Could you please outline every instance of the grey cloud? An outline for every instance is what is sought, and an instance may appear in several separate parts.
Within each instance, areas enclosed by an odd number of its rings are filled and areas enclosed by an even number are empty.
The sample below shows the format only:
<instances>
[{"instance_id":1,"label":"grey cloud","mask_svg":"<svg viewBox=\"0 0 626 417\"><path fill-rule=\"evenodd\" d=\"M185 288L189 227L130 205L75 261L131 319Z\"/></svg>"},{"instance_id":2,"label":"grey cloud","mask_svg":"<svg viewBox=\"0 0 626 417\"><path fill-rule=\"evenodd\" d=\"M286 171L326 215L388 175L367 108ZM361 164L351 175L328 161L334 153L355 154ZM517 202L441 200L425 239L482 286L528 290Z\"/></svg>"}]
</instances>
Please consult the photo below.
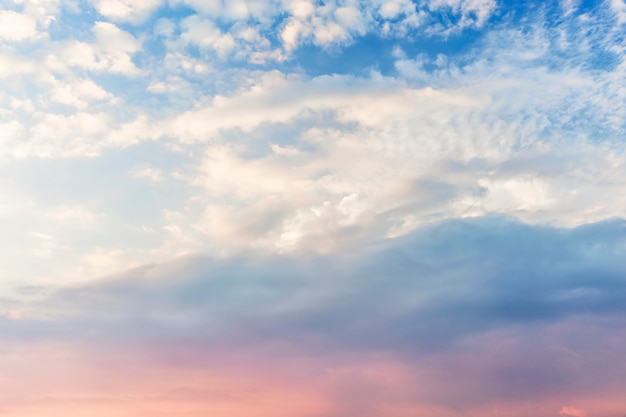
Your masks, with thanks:
<instances>
[{"instance_id":1,"label":"grey cloud","mask_svg":"<svg viewBox=\"0 0 626 417\"><path fill-rule=\"evenodd\" d=\"M88 325L90 320L106 334L110 330L104 323L127 328L132 338L134 325L148 325L156 332L180 332L185 329L204 342L210 343L217 333L239 343L245 340L267 341L276 338L298 341L313 336L324 348L397 350L405 352L445 348L466 337L484 332L537 322L548 324L576 316L622 316L626 311L626 265L622 258L626 243L626 222L617 220L570 229L525 225L506 218L483 218L448 221L422 229L406 237L385 241L364 250L340 255L316 256L306 260L284 257L189 258L166 264L154 264L97 284L62 290L47 302L69 321Z\"/></svg>"}]
</instances>

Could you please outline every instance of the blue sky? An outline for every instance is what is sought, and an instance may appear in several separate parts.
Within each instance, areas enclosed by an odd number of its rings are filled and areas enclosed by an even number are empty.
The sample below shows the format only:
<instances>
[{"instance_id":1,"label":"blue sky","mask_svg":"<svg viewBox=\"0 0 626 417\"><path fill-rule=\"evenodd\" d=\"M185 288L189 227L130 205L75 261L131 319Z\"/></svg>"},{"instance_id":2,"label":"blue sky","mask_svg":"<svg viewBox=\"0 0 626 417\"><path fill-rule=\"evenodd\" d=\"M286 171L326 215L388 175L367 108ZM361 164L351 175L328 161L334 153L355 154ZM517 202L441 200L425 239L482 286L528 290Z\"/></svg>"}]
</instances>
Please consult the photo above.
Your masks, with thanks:
<instances>
[{"instance_id":1,"label":"blue sky","mask_svg":"<svg viewBox=\"0 0 626 417\"><path fill-rule=\"evenodd\" d=\"M239 415L377 417L480 415L605 417L625 414L623 369L615 363L626 354L624 304L626 177L626 3L622 0L549 2L489 0L75 0L0 0L0 313L4 339L0 344L0 414L15 416L83 415L86 401L97 405L93 415L153 416L157 408L169 416ZM53 383L54 363L69 370ZM209 385L225 395L203 400ZM27 365L43 356L51 366ZM172 375L156 384L152 373Z\"/></svg>"}]
</instances>

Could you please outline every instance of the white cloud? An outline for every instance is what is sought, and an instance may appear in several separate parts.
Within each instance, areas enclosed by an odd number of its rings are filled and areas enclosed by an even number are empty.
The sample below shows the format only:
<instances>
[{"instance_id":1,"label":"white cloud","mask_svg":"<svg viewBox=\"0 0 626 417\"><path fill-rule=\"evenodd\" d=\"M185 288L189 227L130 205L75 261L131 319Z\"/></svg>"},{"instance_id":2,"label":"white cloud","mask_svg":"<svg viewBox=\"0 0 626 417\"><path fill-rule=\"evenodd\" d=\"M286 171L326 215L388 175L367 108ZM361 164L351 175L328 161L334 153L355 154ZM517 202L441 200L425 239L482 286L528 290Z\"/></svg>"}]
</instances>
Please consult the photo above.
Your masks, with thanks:
<instances>
[{"instance_id":1,"label":"white cloud","mask_svg":"<svg viewBox=\"0 0 626 417\"><path fill-rule=\"evenodd\" d=\"M154 182L158 182L162 181L164 176L162 171L158 169L146 166L137 166L132 169L129 173L130 176L134 178L148 180Z\"/></svg>"},{"instance_id":2,"label":"white cloud","mask_svg":"<svg viewBox=\"0 0 626 417\"><path fill-rule=\"evenodd\" d=\"M185 4L198 12L198 16L192 16L202 22L216 20L237 26L238 25L251 26L264 31L274 31L277 23L281 22L280 35L285 51L290 52L302 44L311 43L319 46L330 47L334 45L348 43L357 37L369 33L379 33L385 36L389 35L403 37L411 30L422 26L437 14L443 11L457 15L461 18L457 23L448 22L444 24L440 22L429 29L431 33L442 35L460 31L467 27L482 27L496 9L496 0L434 0L419 6L410 0L374 0L362 1L346 0L318 3L308 0L261 1L241 0L225 2L190 0L179 0L173 4ZM194 36L198 40L202 38L211 39L217 36L206 32L204 36Z\"/></svg>"},{"instance_id":3,"label":"white cloud","mask_svg":"<svg viewBox=\"0 0 626 417\"><path fill-rule=\"evenodd\" d=\"M355 35L367 33L370 18L368 12L363 10L356 2L346 2L344 6L330 3L311 9L309 3L294 2L287 6L293 12L293 16L288 19L281 32L281 38L287 51L292 50L303 41L312 40L316 45L327 46L348 41Z\"/></svg>"},{"instance_id":4,"label":"white cloud","mask_svg":"<svg viewBox=\"0 0 626 417\"><path fill-rule=\"evenodd\" d=\"M37 73L39 69L37 63L30 59L7 51L4 53L0 53L0 79L18 79L22 77L33 77L33 74Z\"/></svg>"},{"instance_id":5,"label":"white cloud","mask_svg":"<svg viewBox=\"0 0 626 417\"><path fill-rule=\"evenodd\" d=\"M315 12L315 6L311 0L293 0L289 1L285 1L285 8L295 17L301 19L305 19L310 16Z\"/></svg>"},{"instance_id":6,"label":"white cloud","mask_svg":"<svg viewBox=\"0 0 626 417\"><path fill-rule=\"evenodd\" d=\"M67 67L75 67L85 68L93 70L97 70L97 62L96 53L93 47L89 43L74 40L56 45L56 50L48 55L46 59L45 65L53 71L59 71L67 72Z\"/></svg>"},{"instance_id":7,"label":"white cloud","mask_svg":"<svg viewBox=\"0 0 626 417\"><path fill-rule=\"evenodd\" d=\"M0 122L0 132L2 132L0 139L0 144L5 147L20 141L24 138L26 131L25 127L22 124L15 120L12 120L7 122Z\"/></svg>"},{"instance_id":8,"label":"white cloud","mask_svg":"<svg viewBox=\"0 0 626 417\"><path fill-rule=\"evenodd\" d=\"M138 71L131 59L132 54L140 50L141 46L139 41L129 33L108 22L96 22L93 27L93 31L96 38L96 43L94 46L100 54L99 58L102 65L112 72L117 72L129 74L133 74Z\"/></svg>"},{"instance_id":9,"label":"white cloud","mask_svg":"<svg viewBox=\"0 0 626 417\"><path fill-rule=\"evenodd\" d=\"M382 18L387 19L393 19L397 17L402 13L409 13L415 10L415 5L409 0L391 0L389 1L383 1L379 6L378 12Z\"/></svg>"},{"instance_id":10,"label":"white cloud","mask_svg":"<svg viewBox=\"0 0 626 417\"><path fill-rule=\"evenodd\" d=\"M301 45L310 42L324 47L351 42L355 37L368 33L380 32L383 36L406 36L408 31L424 25L429 19L429 14L436 14L442 11L449 11L461 17L458 23L437 24L431 27L430 32L444 35L462 30L467 27L482 27L496 9L496 0L433 0L420 9L411 0L375 0L360 2L350 0L326 2L318 4L309 0L283 0L279 2L266 2L239 0L223 3L215 1L180 0L200 13L199 19L205 18L223 20L239 24L252 25L265 30L275 30L271 28L285 16L280 32L280 38L286 51L290 52ZM215 37L209 34L207 38Z\"/></svg>"},{"instance_id":11,"label":"white cloud","mask_svg":"<svg viewBox=\"0 0 626 417\"><path fill-rule=\"evenodd\" d=\"M75 0L68 0L62 3L60 0L13 0L13 3L21 6L24 14L36 20L41 29L47 29L51 23L57 19L62 4L66 7L76 9L76 5Z\"/></svg>"},{"instance_id":12,"label":"white cloud","mask_svg":"<svg viewBox=\"0 0 626 417\"><path fill-rule=\"evenodd\" d=\"M579 0L561 0L561 7L565 16L569 16L570 15L576 11L579 5Z\"/></svg>"},{"instance_id":13,"label":"white cloud","mask_svg":"<svg viewBox=\"0 0 626 417\"><path fill-rule=\"evenodd\" d=\"M518 147L523 147L538 158L559 158L550 144L559 138L543 134L548 118L570 118L563 103L578 107L577 99L585 99L598 86L581 74L564 75L521 71L484 84L454 88L411 88L392 79L376 75L362 79L349 76L323 76L311 79L299 79L276 73L266 75L251 87L228 97L216 96L212 103L163 123L163 130L184 143L207 142L206 158L192 184L205 186L208 199L226 199L228 206L212 206L201 227L209 235L221 236L225 242L290 250L307 247L328 250L346 233L358 238L361 228L380 235L405 234L429 219L497 213L515 216L530 222L545 221L571 225L590 218L599 219L618 215L626 201L617 197L625 191L617 184L594 190L595 178L608 176L610 171L623 169L624 148L599 149L581 136L580 142L559 145L560 152L568 152L572 160L579 160L587 169L610 155L620 164L579 178L576 193L568 183L565 166L555 166L556 174L535 172L541 162L521 162ZM297 130L285 145L272 144L253 157L249 156L254 143L246 141L246 136L258 137L271 124L297 126L322 114L332 114L333 128ZM359 214L349 217L340 208L348 197L359 199ZM593 127L595 117L605 118L603 106L585 114ZM243 218L265 219L268 223L240 227ZM487 68L466 69L467 81L480 76ZM502 171L507 164L522 164L523 168L511 174ZM400 189L410 182L422 184L391 195L388 190ZM591 201L611 200L609 212ZM459 172L449 167L451 162L467 167ZM543 99L539 105L536 100L540 90ZM472 161L483 161L473 168ZM583 153L591 158L584 163Z\"/></svg>"},{"instance_id":14,"label":"white cloud","mask_svg":"<svg viewBox=\"0 0 626 417\"><path fill-rule=\"evenodd\" d=\"M459 57L439 55L435 58L398 52L394 75L305 75L238 66L242 61L290 67L288 52L307 42L328 47L383 28L386 18L395 23L384 36L397 36L410 18L415 26L425 23L424 12L412 2L397 0L364 2L329 2L323 7L306 1L282 2L278 10L288 10L278 28L284 50L268 34L268 24L257 16L275 16L276 12L252 2L203 4L204 11L179 21L172 17L155 25L124 30L111 22L93 22L91 33L60 40L40 39L42 47L35 53L5 50L0 57L0 73L9 91L0 97L3 159L48 158L107 155L106 150L141 153L145 147L158 147L173 160L186 159L171 175L190 196L172 204L171 211L182 214L143 222L154 233L161 251L179 244L187 250L253 247L273 251L327 251L359 241L406 234L423 224L445 218L479 216L492 213L511 215L526 221L572 225L619 215L626 206L624 183L625 151L615 140L623 126L622 64L605 71L590 71L576 57L567 62L553 61L554 69L543 65L556 46L546 29L532 26L525 32L508 28L484 35L479 46ZM429 3L433 13L444 10L475 26L495 11L491 2L441 0ZM153 181L149 188L166 186L165 175L148 162L123 168L121 176ZM587 53L591 45L566 36L559 46L561 54ZM108 74L134 75L138 94L129 95ZM149 259L158 250L125 251L123 257ZM158 58L149 55L151 41L163 42ZM579 168L567 167L561 155L567 155ZM601 139L593 136L598 127L605 129ZM18 89L19 82L28 83L28 89Z\"/></svg>"},{"instance_id":15,"label":"white cloud","mask_svg":"<svg viewBox=\"0 0 626 417\"><path fill-rule=\"evenodd\" d=\"M301 20L297 19L290 19L281 32L281 38L283 42L284 47L289 51L294 49L298 44L300 37L307 34L307 29Z\"/></svg>"},{"instance_id":16,"label":"white cloud","mask_svg":"<svg viewBox=\"0 0 626 417\"><path fill-rule=\"evenodd\" d=\"M83 80L56 82L51 98L54 101L80 109L84 109L88 107L92 101L99 101L113 98L113 96L91 80L87 79L83 79Z\"/></svg>"},{"instance_id":17,"label":"white cloud","mask_svg":"<svg viewBox=\"0 0 626 417\"><path fill-rule=\"evenodd\" d=\"M626 23L626 1L622 0L606 0L609 1L610 8L614 13L618 23L622 24Z\"/></svg>"},{"instance_id":18,"label":"white cloud","mask_svg":"<svg viewBox=\"0 0 626 417\"><path fill-rule=\"evenodd\" d=\"M64 41L56 43L46 57L46 65L51 71L66 73L71 72L72 66L98 72L105 72L121 74L128 76L137 76L141 72L132 60L133 55L141 49L141 43L134 36L111 23L98 21L93 24L92 31L95 38L94 42L88 42L76 40Z\"/></svg>"},{"instance_id":19,"label":"white cloud","mask_svg":"<svg viewBox=\"0 0 626 417\"><path fill-rule=\"evenodd\" d=\"M152 12L153 12L165 2L162 0L95 0L95 6L99 13L104 16L115 21L129 22L134 23L140 23L149 17Z\"/></svg>"},{"instance_id":20,"label":"white cloud","mask_svg":"<svg viewBox=\"0 0 626 417\"><path fill-rule=\"evenodd\" d=\"M61 57L71 65L73 65L99 71L106 71L131 75L137 74L138 70L131 59L132 54L136 52L140 49L140 44L133 36L110 23L106 22L95 22L92 30L96 38L94 43L89 43L77 41L70 42L66 44L62 44Z\"/></svg>"},{"instance_id":21,"label":"white cloud","mask_svg":"<svg viewBox=\"0 0 626 417\"><path fill-rule=\"evenodd\" d=\"M39 258L50 258L55 252L61 248L61 246L55 237L51 235L45 233L37 232L32 232L31 235L36 241L35 245L32 251L35 256Z\"/></svg>"},{"instance_id":22,"label":"white cloud","mask_svg":"<svg viewBox=\"0 0 626 417\"><path fill-rule=\"evenodd\" d=\"M104 140L99 143L100 149L113 148L127 148L145 141L150 141L159 139L168 134L167 130L163 129L163 126L152 120L144 114L140 114L135 118L126 122L120 123L113 129L110 125L107 131Z\"/></svg>"},{"instance_id":23,"label":"white cloud","mask_svg":"<svg viewBox=\"0 0 626 417\"><path fill-rule=\"evenodd\" d=\"M223 33L211 20L201 18L197 16L192 16L182 20L181 25L183 31L181 35L181 40L205 48L214 49L219 57L225 58L236 45L234 38L230 33Z\"/></svg>"},{"instance_id":24,"label":"white cloud","mask_svg":"<svg viewBox=\"0 0 626 417\"><path fill-rule=\"evenodd\" d=\"M161 37L167 38L171 37L176 29L176 23L172 19L160 18L154 25L153 31L156 36Z\"/></svg>"},{"instance_id":25,"label":"white cloud","mask_svg":"<svg viewBox=\"0 0 626 417\"><path fill-rule=\"evenodd\" d=\"M14 142L12 146L2 150L7 154L19 159L29 157L52 158L88 155L94 155L100 152L102 145L99 141L110 127L110 116L103 113L78 112L67 116L50 113L45 115L29 129L28 140Z\"/></svg>"},{"instance_id":26,"label":"white cloud","mask_svg":"<svg viewBox=\"0 0 626 417\"><path fill-rule=\"evenodd\" d=\"M358 8L354 6L338 7L334 12L334 16L338 23L349 30L354 31L359 34L364 34L366 29L365 25L366 25L364 17Z\"/></svg>"},{"instance_id":27,"label":"white cloud","mask_svg":"<svg viewBox=\"0 0 626 417\"><path fill-rule=\"evenodd\" d=\"M0 10L0 39L12 41L21 41L37 37L38 33L35 19L28 15L8 10Z\"/></svg>"},{"instance_id":28,"label":"white cloud","mask_svg":"<svg viewBox=\"0 0 626 417\"><path fill-rule=\"evenodd\" d=\"M179 73L197 75L203 75L212 71L214 69L206 61L180 53L171 52L166 55L163 61L163 64L168 74L175 74Z\"/></svg>"}]
</instances>

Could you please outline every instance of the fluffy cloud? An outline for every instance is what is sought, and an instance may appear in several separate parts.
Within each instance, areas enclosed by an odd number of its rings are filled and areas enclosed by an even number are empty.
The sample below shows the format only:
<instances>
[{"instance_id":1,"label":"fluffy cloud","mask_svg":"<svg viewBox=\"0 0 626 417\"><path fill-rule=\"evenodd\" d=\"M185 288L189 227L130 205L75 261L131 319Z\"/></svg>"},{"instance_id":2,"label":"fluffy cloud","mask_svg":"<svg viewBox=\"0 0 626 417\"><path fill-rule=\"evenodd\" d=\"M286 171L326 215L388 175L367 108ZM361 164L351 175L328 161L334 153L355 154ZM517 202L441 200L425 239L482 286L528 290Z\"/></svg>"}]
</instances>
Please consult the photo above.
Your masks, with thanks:
<instances>
[{"instance_id":1,"label":"fluffy cloud","mask_svg":"<svg viewBox=\"0 0 626 417\"><path fill-rule=\"evenodd\" d=\"M91 28L93 40L89 41L75 40L61 41L52 45L46 56L46 67L54 73L66 74L74 69L120 74L128 76L135 76L139 74L139 70L132 60L134 54L141 49L140 42L131 34L108 22L96 21Z\"/></svg>"},{"instance_id":2,"label":"fluffy cloud","mask_svg":"<svg viewBox=\"0 0 626 417\"><path fill-rule=\"evenodd\" d=\"M183 41L192 43L201 47L214 49L218 55L223 58L236 46L235 41L230 33L224 33L214 25L212 21L207 19L202 19L196 16L192 16L182 21L181 24L183 31L181 38Z\"/></svg>"},{"instance_id":3,"label":"fluffy cloud","mask_svg":"<svg viewBox=\"0 0 626 417\"><path fill-rule=\"evenodd\" d=\"M363 10L356 2L347 2L342 6L331 3L310 10L309 3L294 2L290 6L295 15L287 21L281 33L281 38L286 49L291 51L304 40L312 39L315 44L325 46L350 40L353 35L366 34L369 23L367 10Z\"/></svg>"},{"instance_id":4,"label":"fluffy cloud","mask_svg":"<svg viewBox=\"0 0 626 417\"><path fill-rule=\"evenodd\" d=\"M236 25L244 21L248 25L254 25L266 32L269 28L280 27L280 39L286 51L290 52L302 45L310 43L325 47L352 42L356 37L370 33L374 34L380 32L385 35L406 36L407 32L431 24L435 25L428 32L446 35L452 32L457 32L467 27L482 27L495 11L496 3L492 0L466 1L434 1L421 4L407 0L382 1L378 0L359 2L351 0L332 1L321 3L305 0L289 0L262 2L246 0L226 2L210 1L180 0L179 2L192 8L202 16ZM437 15L444 12L459 18L458 22L437 23Z\"/></svg>"},{"instance_id":5,"label":"fluffy cloud","mask_svg":"<svg viewBox=\"0 0 626 417\"><path fill-rule=\"evenodd\" d=\"M35 20L31 16L8 10L2 10L0 13L0 40L19 41L35 38L38 34Z\"/></svg>"},{"instance_id":6,"label":"fluffy cloud","mask_svg":"<svg viewBox=\"0 0 626 417\"><path fill-rule=\"evenodd\" d=\"M58 83L51 99L57 102L78 108L87 108L92 100L102 100L112 98L112 95L96 84L92 80L86 79L88 80L79 80L69 83L67 81L64 83Z\"/></svg>"},{"instance_id":7,"label":"fluffy cloud","mask_svg":"<svg viewBox=\"0 0 626 417\"><path fill-rule=\"evenodd\" d=\"M624 147L607 135L605 146L594 145L593 129L606 118L607 103L590 101L577 124L579 139L562 144L559 136L544 133L544 126L567 115L564 106L572 105L569 111L574 113L596 84L579 74L563 76L529 71L521 78L505 74L499 81L474 87L441 88L410 88L388 77L323 76L312 79L289 78L277 73L264 76L255 86L230 97L217 96L204 108L187 112L164 124L172 136L186 143L207 143L205 158L192 184L205 186L208 199L227 198L229 203L221 208L210 202L202 228L210 235L271 246L330 249L311 236L326 230L328 239L341 242L340 234L363 227L382 237L403 234L423 222L443 217L470 216L498 213L513 215L528 221L546 221L576 225L591 217L599 219L618 215L624 204L620 182L608 180L623 167ZM251 138L270 136L273 126L290 126L289 133L260 148ZM340 207L348 197L359 200L359 208L346 224ZM264 231L255 239L237 226L243 224L239 215L259 220L251 230ZM539 90L552 92L540 103L536 99ZM597 178L607 178L605 191L598 188ZM576 186L568 174L576 166ZM324 119L325 128L309 126ZM599 206L597 202L611 200L609 206ZM581 166L588 166L589 175L582 174ZM466 76L470 80L479 75L470 71ZM263 224L267 210L274 214Z\"/></svg>"},{"instance_id":8,"label":"fluffy cloud","mask_svg":"<svg viewBox=\"0 0 626 417\"><path fill-rule=\"evenodd\" d=\"M95 0L95 6L99 13L104 16L115 21L125 21L133 23L140 23L144 20L159 7L163 4L163 0L152 0L148 1L142 0Z\"/></svg>"},{"instance_id":9,"label":"fluffy cloud","mask_svg":"<svg viewBox=\"0 0 626 417\"><path fill-rule=\"evenodd\" d=\"M622 64L602 70L590 69L589 43L609 54L610 33L580 36L579 20L566 20L559 29L573 38L566 41L532 23L525 32L503 28L487 33L476 47L458 56L412 57L398 51L392 74L338 75L311 76L276 70L258 71L226 68L245 42L272 50L264 34L249 26L226 28L207 13L172 22L157 21L159 39L169 36L161 65L152 68L141 38L109 22L95 22L91 29L91 39L53 42L44 73L30 60L7 54L6 61L20 63L22 69L5 76L18 77L31 70L45 100L29 101L38 112L10 109L16 116L5 139L5 157L95 156L108 149L123 148L157 140L179 152L190 152L189 164L177 174L195 196L186 206L195 214L176 226L182 233L201 234L206 242L219 242L227 248L250 246L272 251L325 251L373 238L400 236L424 224L444 218L504 214L528 221L573 225L620 215L625 204L622 182L625 150L618 139L624 121L623 92L617 81L623 70ZM329 5L325 12L296 2L284 5L303 23L323 12L327 19L343 19L342 28L354 17L374 17L350 3ZM132 81L133 96L101 75L141 76ZM375 9L406 13L408 4L378 2ZM433 10L479 7L478 3L431 4ZM149 106L141 110L123 102L115 94ZM551 68L541 64L552 55ZM75 108L75 114L67 114L67 107Z\"/></svg>"}]
</instances>

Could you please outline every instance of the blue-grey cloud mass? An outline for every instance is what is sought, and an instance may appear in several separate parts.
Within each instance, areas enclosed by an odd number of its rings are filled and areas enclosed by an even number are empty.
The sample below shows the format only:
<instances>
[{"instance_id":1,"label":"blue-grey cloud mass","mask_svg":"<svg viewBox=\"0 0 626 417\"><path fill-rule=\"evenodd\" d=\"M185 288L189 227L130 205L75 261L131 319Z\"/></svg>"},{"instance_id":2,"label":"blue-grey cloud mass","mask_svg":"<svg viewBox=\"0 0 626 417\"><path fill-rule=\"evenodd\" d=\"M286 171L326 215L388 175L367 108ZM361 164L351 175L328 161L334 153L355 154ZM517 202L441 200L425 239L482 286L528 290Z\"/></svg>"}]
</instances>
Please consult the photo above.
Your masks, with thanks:
<instances>
[{"instance_id":1,"label":"blue-grey cloud mass","mask_svg":"<svg viewBox=\"0 0 626 417\"><path fill-rule=\"evenodd\" d=\"M303 356L331 362L343 357L384 354L402 363L414 378L426 374L435 379L427 386L417 385L410 388L415 400L451 409L480 406L496 401L540 401L549 396L567 401L571 398L618 387L626 383L622 358L626 351L622 335L626 325L626 223L618 218L571 229L528 225L504 216L446 221L420 229L408 235L328 255L316 255L297 260L288 256L238 254L226 259L192 256L169 262L147 265L92 283L55 290L38 289L39 299L28 304L28 309L46 311L51 315L41 320L3 320L5 338L19 344L59 340L79 344L89 340L106 357L108 349L141 345L156 362L183 353L209 373L217 358L256 349L269 361L288 361Z\"/></svg>"}]
</instances>

